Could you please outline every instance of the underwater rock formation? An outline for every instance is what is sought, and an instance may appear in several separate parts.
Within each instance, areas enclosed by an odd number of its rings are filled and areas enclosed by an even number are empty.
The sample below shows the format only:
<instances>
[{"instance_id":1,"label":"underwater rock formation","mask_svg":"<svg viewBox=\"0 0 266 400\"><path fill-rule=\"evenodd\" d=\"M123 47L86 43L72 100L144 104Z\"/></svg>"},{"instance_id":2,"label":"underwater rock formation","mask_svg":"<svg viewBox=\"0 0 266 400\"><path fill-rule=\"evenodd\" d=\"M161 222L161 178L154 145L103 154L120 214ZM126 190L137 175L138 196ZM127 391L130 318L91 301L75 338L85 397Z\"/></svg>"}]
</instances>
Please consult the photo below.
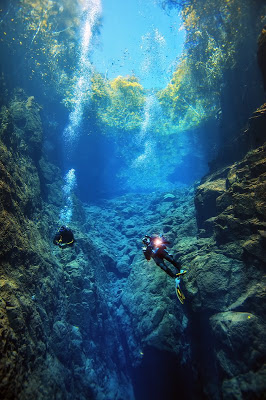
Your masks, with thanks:
<instances>
[{"instance_id":1,"label":"underwater rock formation","mask_svg":"<svg viewBox=\"0 0 266 400\"><path fill-rule=\"evenodd\" d=\"M46 273L51 267L50 259L44 255L48 253L47 243L43 239L36 219L40 214L42 203L40 199L41 193L37 164L30 156L34 150L41 148L41 125L36 106L32 105L33 112L27 111L27 100L23 96L23 92L19 91L20 100L15 96L8 107L2 107L1 114L1 217L1 324L1 393L4 399L15 399L21 392L23 386L29 385L28 390L32 389L27 377L30 373L33 383L41 373L47 349L49 329L47 309L42 306L38 311L35 301L36 296L42 296L41 286L44 282Z\"/></svg>"},{"instance_id":2,"label":"underwater rock formation","mask_svg":"<svg viewBox=\"0 0 266 400\"><path fill-rule=\"evenodd\" d=\"M204 237L204 232L213 232L215 239L218 244L235 243L261 260L261 261L266 262L263 252L265 243L264 242L266 203L265 191L266 187L265 179L266 165L265 149L266 145L262 146L250 151L242 160L220 170L204 179L204 180L198 188L195 197L195 202L198 227L203 230L199 233ZM263 119L265 124L266 109L265 105L259 111L259 119ZM255 129L251 126L251 132ZM264 126L260 123L261 128Z\"/></svg>"},{"instance_id":3,"label":"underwater rock formation","mask_svg":"<svg viewBox=\"0 0 266 400\"><path fill-rule=\"evenodd\" d=\"M138 399L172 399L178 385L178 394L184 399L233 399L262 398L265 391L265 298L265 145L263 141L265 118L265 106L261 107L250 119L246 136L250 151L239 160L205 177L196 190L182 186L171 192L138 195L130 194L83 207L75 199L73 230L77 241L73 248L62 250L50 246L62 202L60 171L42 156L42 129L37 103L19 90L7 106L2 107L0 136L2 156L1 164L1 304L0 333L1 337L0 386L3 399ZM186 298L185 304L181 306L175 294L174 281L152 262L147 262L142 255L141 238L150 233L163 233L171 242L171 251L188 271L181 282Z\"/></svg>"},{"instance_id":4,"label":"underwater rock formation","mask_svg":"<svg viewBox=\"0 0 266 400\"><path fill-rule=\"evenodd\" d=\"M181 188L171 193L161 194L154 193L135 196L130 194L110 200L105 200L99 205L86 206L87 221L84 227L90 234L93 245L98 248L97 252L106 269L106 274L102 278L102 288L107 295L107 302L113 321L118 328L120 341L119 351L124 355L129 376L132 380L135 399L151 398L158 399L163 397L171 399L177 383L179 387L179 392L184 399L197 398L201 390L198 380L195 363L193 359L193 347L190 340L190 326L187 315L176 297L174 281L156 266L153 261L148 264L142 253L141 238L146 234L163 232L172 241L174 252L181 256L196 248L196 224L193 201L193 189Z\"/></svg>"},{"instance_id":5,"label":"underwater rock formation","mask_svg":"<svg viewBox=\"0 0 266 400\"><path fill-rule=\"evenodd\" d=\"M51 164L41 155L42 141L42 128L38 106L32 97L27 97L22 90L17 90L8 105L2 107L0 118L0 144L1 148L0 183L1 268L0 273L1 296L0 307L0 390L2 400L21 399L60 399L123 398L133 398L132 389L126 375L123 371L124 355L119 352L119 340L113 332L113 323L100 287L98 270L104 270L104 266L97 264L98 258L87 236L78 231L76 236L80 245L72 251L61 253L60 249L51 248L52 238L57 228L57 221L62 201L60 172L58 168ZM76 200L75 220L79 221L82 216L82 212Z\"/></svg>"},{"instance_id":6,"label":"underwater rock formation","mask_svg":"<svg viewBox=\"0 0 266 400\"><path fill-rule=\"evenodd\" d=\"M136 197L129 195L103 202L98 206L86 206L87 222L84 228L90 232L94 247L99 247L98 254L106 268L106 273L101 284L108 296L108 306L113 319L120 328L121 351L125 354L136 398L172 399L177 384L182 398L235 399L262 398L265 388L265 306L261 303L265 296L265 277L263 272L265 257L263 250L265 246L265 145L251 151L241 160L206 177L195 192L196 215L193 202L194 191L180 188L173 192L164 194L152 193ZM141 236L155 232L164 233L172 243L171 251L188 271L181 284L187 297L184 307L179 304L174 292L174 282L152 262L148 263L141 253Z\"/></svg>"},{"instance_id":7,"label":"underwater rock formation","mask_svg":"<svg viewBox=\"0 0 266 400\"><path fill-rule=\"evenodd\" d=\"M264 144L265 140L266 107L266 104L264 104L257 109L257 110L253 112L246 125L239 134L235 137L229 142L224 144L221 148L217 157L209 163L210 168L211 172L219 170L223 167L234 162L235 161L240 160L245 156L247 152L260 146Z\"/></svg>"},{"instance_id":8,"label":"underwater rock formation","mask_svg":"<svg viewBox=\"0 0 266 400\"><path fill-rule=\"evenodd\" d=\"M0 180L1 212L0 216L1 230L1 316L0 325L1 345L0 378L1 395L2 399L27 399L52 397L56 387L65 387L64 381L67 375L66 369L58 362L51 350L51 328L55 315L55 310L62 300L62 292L58 290L60 273L53 274L55 264L50 255L50 248L48 239L50 233L49 222L55 220L56 210L44 203L41 198L45 184L39 163L41 155L42 137L42 129L38 106L32 97L27 97L22 90L17 90L7 106L2 106L1 113L0 143L1 149L1 173ZM53 179L59 181L58 169Z\"/></svg>"},{"instance_id":9,"label":"underwater rock formation","mask_svg":"<svg viewBox=\"0 0 266 400\"><path fill-rule=\"evenodd\" d=\"M266 212L266 154L266 143L256 148L255 143L261 144L265 138L265 104L253 116L245 134L249 139L250 151L239 161L207 176L196 190L195 198L196 214L200 238L206 242L204 255L193 260L194 267L191 272L187 287L194 312L211 312L208 318L209 332L220 379L220 389L222 398L229 399L263 398L266 392L265 367L266 352L265 299L265 269L266 261L265 254L266 236L265 232L266 224L265 218Z\"/></svg>"}]
</instances>

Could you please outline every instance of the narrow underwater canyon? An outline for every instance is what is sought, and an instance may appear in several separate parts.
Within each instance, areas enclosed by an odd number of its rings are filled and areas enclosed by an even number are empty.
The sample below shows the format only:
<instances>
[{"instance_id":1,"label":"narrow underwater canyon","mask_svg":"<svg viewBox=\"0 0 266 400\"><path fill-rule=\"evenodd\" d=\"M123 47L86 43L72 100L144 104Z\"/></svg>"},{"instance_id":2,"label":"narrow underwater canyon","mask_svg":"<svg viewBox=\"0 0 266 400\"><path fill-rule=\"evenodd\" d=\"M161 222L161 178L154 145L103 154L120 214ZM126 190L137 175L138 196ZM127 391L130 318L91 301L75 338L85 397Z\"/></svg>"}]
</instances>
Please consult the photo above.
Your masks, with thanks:
<instances>
[{"instance_id":1,"label":"narrow underwater canyon","mask_svg":"<svg viewBox=\"0 0 266 400\"><path fill-rule=\"evenodd\" d=\"M1 101L0 124L0 256L1 260L0 281L0 391L2 400L179 400L262 400L266 398L266 307L265 303L266 231L266 104L260 91L260 104L255 107L253 93L257 87L251 76L251 85L246 84L246 97L237 96L236 105L230 107L230 98L238 83L232 74L223 88L221 118L221 143L209 165L209 172L200 180L168 190L145 193L127 193L93 202L82 202L77 195L73 199L73 213L71 227L77 240L72 248L61 249L53 245L53 237L58 227L58 218L64 202L62 171L47 155L44 145L44 114L31 92L18 88L13 90L8 102ZM147 263L142 253L141 237L150 232L163 233L171 243L170 251L187 271L181 283L186 298L183 306L177 299L173 280L151 261ZM266 88L266 31L264 28L259 40L258 59L262 74L259 78ZM248 82L250 70L245 70L245 78ZM246 121L241 113L242 102Z\"/></svg>"},{"instance_id":2,"label":"narrow underwater canyon","mask_svg":"<svg viewBox=\"0 0 266 400\"><path fill-rule=\"evenodd\" d=\"M50 222L55 219L60 203L60 174L57 168L41 157L41 152L36 152L41 142L41 124L37 104L19 90L9 106L2 109L1 118L1 261L1 392L4 399L89 399L129 399L162 398L164 392L169 399L175 399L176 385L183 398L233 399L238 398L263 398L265 390L265 235L265 147L264 141L266 113L265 104L250 118L245 137L250 144L250 136L261 145L252 149L240 160L209 175L196 187L178 189L170 193L133 196L126 195L110 200L103 200L101 205L83 205L76 200L74 230L77 242L74 248L62 250L52 248L51 237L55 228ZM146 265L141 252L141 237L152 230L165 233L172 243L171 252L176 255L189 273L182 279L186 301L184 305L179 304L175 295L173 281L152 264Z\"/></svg>"}]
</instances>

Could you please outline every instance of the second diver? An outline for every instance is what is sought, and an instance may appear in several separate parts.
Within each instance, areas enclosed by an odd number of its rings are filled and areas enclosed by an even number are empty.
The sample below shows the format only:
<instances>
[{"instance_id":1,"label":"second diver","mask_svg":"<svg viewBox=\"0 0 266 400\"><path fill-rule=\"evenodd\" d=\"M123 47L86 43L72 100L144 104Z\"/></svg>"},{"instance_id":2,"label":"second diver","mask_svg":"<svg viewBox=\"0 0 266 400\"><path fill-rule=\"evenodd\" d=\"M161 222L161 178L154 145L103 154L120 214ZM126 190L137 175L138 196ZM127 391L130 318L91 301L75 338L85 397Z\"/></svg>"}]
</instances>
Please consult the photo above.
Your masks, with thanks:
<instances>
[{"instance_id":1,"label":"second diver","mask_svg":"<svg viewBox=\"0 0 266 400\"><path fill-rule=\"evenodd\" d=\"M185 297L180 288L180 276L186 273L186 271L181 270L181 264L174 259L172 255L167 252L166 248L170 243L165 237L156 235L151 236L145 235L142 241L145 246L143 249L144 256L148 261L152 258L159 267L167 273L170 277L175 278L176 294L183 305ZM177 269L178 273L174 274L170 268L165 264L164 260L169 262Z\"/></svg>"}]
</instances>

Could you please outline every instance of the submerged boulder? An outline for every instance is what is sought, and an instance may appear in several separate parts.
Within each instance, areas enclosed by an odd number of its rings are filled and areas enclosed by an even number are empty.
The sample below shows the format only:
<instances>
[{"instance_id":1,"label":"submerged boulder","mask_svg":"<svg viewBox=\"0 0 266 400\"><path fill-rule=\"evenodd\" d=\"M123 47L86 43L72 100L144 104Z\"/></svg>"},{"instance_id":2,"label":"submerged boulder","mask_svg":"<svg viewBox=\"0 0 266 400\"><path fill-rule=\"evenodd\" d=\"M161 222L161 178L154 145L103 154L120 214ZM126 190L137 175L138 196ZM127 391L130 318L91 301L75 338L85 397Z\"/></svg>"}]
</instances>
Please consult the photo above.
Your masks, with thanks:
<instances>
[{"instance_id":1,"label":"submerged boulder","mask_svg":"<svg viewBox=\"0 0 266 400\"><path fill-rule=\"evenodd\" d=\"M168 202L170 202L174 201L175 197L172 193L168 193L163 196L163 201Z\"/></svg>"},{"instance_id":2,"label":"submerged boulder","mask_svg":"<svg viewBox=\"0 0 266 400\"><path fill-rule=\"evenodd\" d=\"M220 374L223 378L222 390L224 399L251 398L261 398L266 391L266 369L261 360L266 353L266 324L261 318L248 312L224 312L211 317L210 322L215 342L215 350Z\"/></svg>"}]
</instances>

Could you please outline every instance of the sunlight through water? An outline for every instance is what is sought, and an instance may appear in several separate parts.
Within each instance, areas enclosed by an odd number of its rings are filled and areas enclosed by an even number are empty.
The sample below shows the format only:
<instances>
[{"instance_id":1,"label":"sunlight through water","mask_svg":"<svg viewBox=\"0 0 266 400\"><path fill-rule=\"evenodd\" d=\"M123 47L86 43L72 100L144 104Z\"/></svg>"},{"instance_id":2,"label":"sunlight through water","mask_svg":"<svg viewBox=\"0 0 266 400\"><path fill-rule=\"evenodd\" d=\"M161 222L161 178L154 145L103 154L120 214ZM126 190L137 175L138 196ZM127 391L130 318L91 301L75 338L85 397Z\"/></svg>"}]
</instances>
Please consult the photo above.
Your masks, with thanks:
<instances>
[{"instance_id":1,"label":"sunlight through water","mask_svg":"<svg viewBox=\"0 0 266 400\"><path fill-rule=\"evenodd\" d=\"M86 94L90 89L92 69L92 65L89 59L89 55L91 48L91 40L93 35L93 31L101 12L101 0L87 0L82 3L82 14L81 35L80 45L77 82L75 87L74 98L74 106L69 116L69 122L63 133L65 144L66 153L68 157L72 153L73 147L76 144L83 115L83 111L86 100ZM63 188L63 194L65 202L65 206L60 213L60 222L66 225L71 221L73 205L73 194L76 183L75 169L71 168L64 177L65 184Z\"/></svg>"},{"instance_id":2,"label":"sunlight through water","mask_svg":"<svg viewBox=\"0 0 266 400\"><path fill-rule=\"evenodd\" d=\"M140 83L145 89L162 88L169 82L182 54L185 37L185 32L180 14L174 10L163 10L159 1L155 0L138 0L130 1L118 0L114 1L106 0L102 0L102 21L101 34L93 49L92 58L93 63L97 70L109 79L113 79L120 75L121 76L134 75L140 79Z\"/></svg>"},{"instance_id":3,"label":"sunlight through water","mask_svg":"<svg viewBox=\"0 0 266 400\"><path fill-rule=\"evenodd\" d=\"M155 187L165 187L165 179L164 174L161 173L160 160L160 149L157 144L157 140L155 132L155 127L162 114L162 110L155 93L151 93L146 96L141 127L139 133L136 137L135 142L142 149L142 153L137 156L133 161L130 168L130 175L128 178L128 184L136 186L140 189L146 189L151 187L151 185Z\"/></svg>"},{"instance_id":4,"label":"sunlight through water","mask_svg":"<svg viewBox=\"0 0 266 400\"><path fill-rule=\"evenodd\" d=\"M90 88L92 69L92 65L89 59L89 54L91 50L91 40L93 36L93 31L101 13L101 0L88 0L83 2L82 10L82 15L81 34L78 70L77 81L74 93L74 106L69 116L69 122L63 133L63 136L65 140L68 154L71 150L69 146L74 144L78 136L79 129L83 114L84 104L86 99L86 95Z\"/></svg>"}]
</instances>

